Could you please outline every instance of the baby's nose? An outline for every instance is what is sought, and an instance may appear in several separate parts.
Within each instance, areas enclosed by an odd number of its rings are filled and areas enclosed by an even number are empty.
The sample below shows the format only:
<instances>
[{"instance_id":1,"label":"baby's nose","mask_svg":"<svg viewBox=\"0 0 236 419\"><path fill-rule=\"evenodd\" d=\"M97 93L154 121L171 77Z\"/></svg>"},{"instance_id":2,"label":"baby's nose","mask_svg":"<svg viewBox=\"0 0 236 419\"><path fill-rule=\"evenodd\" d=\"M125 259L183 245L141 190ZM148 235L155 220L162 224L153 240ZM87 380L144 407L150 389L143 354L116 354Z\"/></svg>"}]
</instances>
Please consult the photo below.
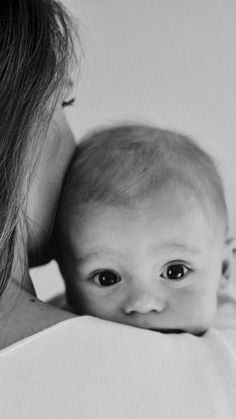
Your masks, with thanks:
<instances>
[{"instance_id":1,"label":"baby's nose","mask_svg":"<svg viewBox=\"0 0 236 419\"><path fill-rule=\"evenodd\" d=\"M165 300L163 296L155 296L150 293L145 292L140 290L141 291L136 291L133 295L128 298L125 304L124 309L125 313L128 314L135 313L146 314L152 311L158 312L162 312L165 308L166 304Z\"/></svg>"}]
</instances>

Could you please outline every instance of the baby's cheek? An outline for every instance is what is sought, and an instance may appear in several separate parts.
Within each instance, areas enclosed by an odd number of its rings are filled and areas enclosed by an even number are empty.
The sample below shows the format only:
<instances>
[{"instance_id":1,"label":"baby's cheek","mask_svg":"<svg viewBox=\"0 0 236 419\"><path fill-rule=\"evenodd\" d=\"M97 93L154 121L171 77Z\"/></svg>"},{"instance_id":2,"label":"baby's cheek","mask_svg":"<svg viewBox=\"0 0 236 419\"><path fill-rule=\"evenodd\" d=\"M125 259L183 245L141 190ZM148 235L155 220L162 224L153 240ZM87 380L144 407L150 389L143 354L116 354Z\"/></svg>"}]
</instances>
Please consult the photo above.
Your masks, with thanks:
<instances>
[{"instance_id":1,"label":"baby's cheek","mask_svg":"<svg viewBox=\"0 0 236 419\"><path fill-rule=\"evenodd\" d=\"M118 289L113 289L113 287L108 287L105 289L97 286L86 281L77 282L76 287L76 291L74 294L74 298L75 302L73 305L76 309L77 313L81 314L85 314L92 315L96 317L108 320L117 322L126 323L125 319L124 310L123 308L124 304L125 294Z\"/></svg>"},{"instance_id":2,"label":"baby's cheek","mask_svg":"<svg viewBox=\"0 0 236 419\"><path fill-rule=\"evenodd\" d=\"M196 304L193 312L194 322L196 326L204 330L208 329L212 324L216 316L217 306L217 300L216 295L204 295L202 299L198 302L198 306Z\"/></svg>"},{"instance_id":3,"label":"baby's cheek","mask_svg":"<svg viewBox=\"0 0 236 419\"><path fill-rule=\"evenodd\" d=\"M93 313L89 313L92 302L88 292L86 288L77 279L70 287L67 287L67 294L69 302L75 310L77 314L82 315L88 314L92 314Z\"/></svg>"},{"instance_id":4,"label":"baby's cheek","mask_svg":"<svg viewBox=\"0 0 236 419\"><path fill-rule=\"evenodd\" d=\"M98 317L109 320L114 321L116 321L119 316L119 310L120 312L119 306L117 303L116 299L112 298L107 298L107 296L101 295L95 297L93 294L93 297L87 299L87 306L91 314Z\"/></svg>"}]
</instances>

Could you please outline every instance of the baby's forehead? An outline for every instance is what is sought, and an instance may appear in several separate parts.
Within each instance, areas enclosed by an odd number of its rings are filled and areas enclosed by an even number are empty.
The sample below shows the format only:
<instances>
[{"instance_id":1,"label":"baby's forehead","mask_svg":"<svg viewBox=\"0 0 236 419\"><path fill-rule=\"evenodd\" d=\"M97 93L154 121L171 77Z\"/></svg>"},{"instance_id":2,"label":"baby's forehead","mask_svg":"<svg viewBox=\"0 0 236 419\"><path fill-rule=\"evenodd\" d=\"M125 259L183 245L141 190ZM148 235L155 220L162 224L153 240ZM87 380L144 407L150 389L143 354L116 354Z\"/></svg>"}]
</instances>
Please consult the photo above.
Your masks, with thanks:
<instances>
[{"instance_id":1,"label":"baby's forehead","mask_svg":"<svg viewBox=\"0 0 236 419\"><path fill-rule=\"evenodd\" d=\"M199 195L184 187L171 185L167 188L163 188L155 193L144 198L143 197L127 205L122 204L118 205L108 205L98 201L84 203L80 202L75 205L71 213L68 233L76 237L77 231L83 231L90 228L90 223L99 228L99 234L103 233L102 227L105 230L110 229L111 231L118 226L127 226L127 235L130 228L139 229L140 225L144 226L143 232L150 231L150 225L157 229L158 234L158 225L162 231L166 230L171 239L170 231L171 225L174 229L182 231L179 227L189 229L192 224L198 224L210 229L215 236L219 234L223 229L223 221L212 207L212 204L204 201Z\"/></svg>"},{"instance_id":2,"label":"baby's forehead","mask_svg":"<svg viewBox=\"0 0 236 419\"><path fill-rule=\"evenodd\" d=\"M96 215L96 208L112 206L122 213L126 210L131 214L131 219L138 214L148 214L148 209L153 206L160 209L162 204L168 208L176 206L176 201L178 204L178 223L185 223L185 216L190 208L200 208L214 234L217 236L220 230L225 238L227 231L227 218L220 197L213 193L210 182L203 184L201 178L194 178L189 171L188 177L183 168L179 171L174 171L166 172L160 182L158 178L153 177L152 182L147 185L147 188L140 191L137 188L137 193L132 191L124 196L123 190L118 190L119 194L115 195L114 191L110 191L111 201L107 200L106 191L104 191L105 195L101 195L100 199L94 199L94 194L84 195L75 183L63 203L64 209L61 213L61 221L65 224L63 228L67 225L67 231L63 232L69 237L74 234L77 226L81 227L89 210L93 207ZM163 218L161 223L166 223ZM122 225L122 216L120 222ZM82 199L85 195L86 199ZM165 213L165 207L163 212Z\"/></svg>"},{"instance_id":3,"label":"baby's forehead","mask_svg":"<svg viewBox=\"0 0 236 419\"><path fill-rule=\"evenodd\" d=\"M127 198L122 196L110 201L105 199L93 199L92 195L86 200L81 199L80 190L73 188L70 193L65 204L67 216L70 213L78 217L86 213L87 209L91 207L112 206L122 211L125 209L135 212L142 211L151 206L155 206L157 202L166 201L171 205L176 201L183 204L183 210L190 206L200 207L209 214L211 219L217 214L217 222L222 221L222 217L219 215L221 203L216 200L212 199L213 194L211 194L190 178L185 177L181 179L178 177L169 176L163 181L158 184L153 181L153 185L148 189L139 194L133 195Z\"/></svg>"}]
</instances>

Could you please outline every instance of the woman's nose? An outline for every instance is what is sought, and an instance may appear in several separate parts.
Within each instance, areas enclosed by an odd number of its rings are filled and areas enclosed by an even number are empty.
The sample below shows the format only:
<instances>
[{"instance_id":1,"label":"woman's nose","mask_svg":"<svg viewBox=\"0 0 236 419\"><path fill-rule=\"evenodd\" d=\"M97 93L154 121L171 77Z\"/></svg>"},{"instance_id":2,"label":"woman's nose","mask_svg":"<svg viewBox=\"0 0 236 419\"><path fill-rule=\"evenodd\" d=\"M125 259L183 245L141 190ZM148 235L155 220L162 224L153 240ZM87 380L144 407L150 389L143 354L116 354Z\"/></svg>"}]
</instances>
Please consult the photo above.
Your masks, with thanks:
<instances>
[{"instance_id":1,"label":"woman's nose","mask_svg":"<svg viewBox=\"0 0 236 419\"><path fill-rule=\"evenodd\" d=\"M125 313L128 314L135 313L146 314L152 311L158 312L162 312L165 308L166 304L164 296L155 296L150 293L143 291L139 290L138 292L136 289L135 293L128 298L125 303L124 308Z\"/></svg>"}]
</instances>

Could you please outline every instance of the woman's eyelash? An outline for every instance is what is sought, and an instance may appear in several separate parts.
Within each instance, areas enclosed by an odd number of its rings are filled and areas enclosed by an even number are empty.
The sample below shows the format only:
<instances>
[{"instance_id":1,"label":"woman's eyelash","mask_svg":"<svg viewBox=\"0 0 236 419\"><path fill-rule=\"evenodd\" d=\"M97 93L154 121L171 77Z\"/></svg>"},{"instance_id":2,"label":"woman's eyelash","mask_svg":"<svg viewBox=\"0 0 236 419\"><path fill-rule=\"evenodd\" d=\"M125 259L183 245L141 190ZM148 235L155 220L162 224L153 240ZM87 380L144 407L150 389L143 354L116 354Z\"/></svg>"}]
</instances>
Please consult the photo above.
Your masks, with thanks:
<instances>
[{"instance_id":1,"label":"woman's eyelash","mask_svg":"<svg viewBox=\"0 0 236 419\"><path fill-rule=\"evenodd\" d=\"M65 99L62 103L62 107L64 108L70 106L72 106L74 104L75 100L75 98L72 98L67 101Z\"/></svg>"}]
</instances>

